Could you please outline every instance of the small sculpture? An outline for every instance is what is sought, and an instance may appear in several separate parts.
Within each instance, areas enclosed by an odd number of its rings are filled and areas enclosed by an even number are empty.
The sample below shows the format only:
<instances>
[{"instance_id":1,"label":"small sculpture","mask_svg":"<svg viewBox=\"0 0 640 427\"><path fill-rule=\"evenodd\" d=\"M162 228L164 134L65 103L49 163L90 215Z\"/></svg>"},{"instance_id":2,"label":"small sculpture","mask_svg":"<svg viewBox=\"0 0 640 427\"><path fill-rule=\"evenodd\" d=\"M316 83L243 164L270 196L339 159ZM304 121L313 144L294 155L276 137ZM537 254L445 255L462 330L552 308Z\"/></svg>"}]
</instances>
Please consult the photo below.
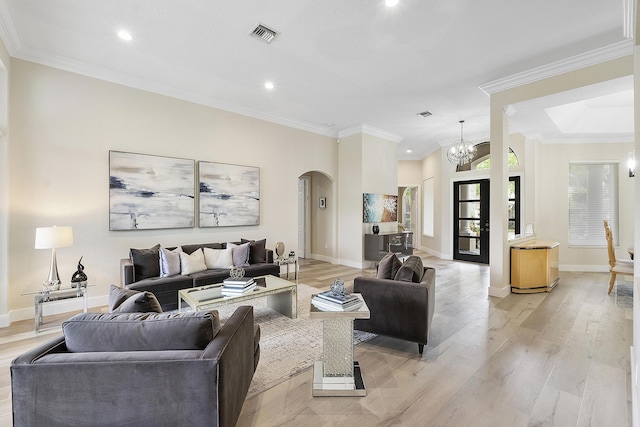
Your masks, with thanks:
<instances>
[{"instance_id":1,"label":"small sculpture","mask_svg":"<svg viewBox=\"0 0 640 427\"><path fill-rule=\"evenodd\" d=\"M332 292L333 293L337 295L345 295L346 291L344 281L337 277L331 285L330 288Z\"/></svg>"},{"instance_id":2,"label":"small sculpture","mask_svg":"<svg viewBox=\"0 0 640 427\"><path fill-rule=\"evenodd\" d=\"M82 255L78 262L77 269L77 271L72 275L71 282L71 286L75 288L77 285L83 286L87 284L87 277L85 273L84 272L84 266L80 263L83 257Z\"/></svg>"},{"instance_id":3,"label":"small sculpture","mask_svg":"<svg viewBox=\"0 0 640 427\"><path fill-rule=\"evenodd\" d=\"M236 280L243 278L245 274L245 270L241 267L237 266L233 266L230 270L230 278Z\"/></svg>"}]
</instances>

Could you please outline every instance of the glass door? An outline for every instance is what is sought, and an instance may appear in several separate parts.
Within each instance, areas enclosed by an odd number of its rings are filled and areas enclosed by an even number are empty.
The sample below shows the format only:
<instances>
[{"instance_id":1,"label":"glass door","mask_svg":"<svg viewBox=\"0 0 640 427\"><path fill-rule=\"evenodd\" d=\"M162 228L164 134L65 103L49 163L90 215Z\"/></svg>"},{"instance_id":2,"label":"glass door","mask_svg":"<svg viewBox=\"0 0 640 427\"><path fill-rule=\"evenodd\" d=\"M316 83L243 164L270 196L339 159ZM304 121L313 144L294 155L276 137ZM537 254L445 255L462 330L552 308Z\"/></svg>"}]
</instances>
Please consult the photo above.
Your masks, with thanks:
<instances>
[{"instance_id":1,"label":"glass door","mask_svg":"<svg viewBox=\"0 0 640 427\"><path fill-rule=\"evenodd\" d=\"M453 259L488 264L489 260L489 179L478 180L459 182L454 182L454 242L453 247L454 251Z\"/></svg>"}]
</instances>

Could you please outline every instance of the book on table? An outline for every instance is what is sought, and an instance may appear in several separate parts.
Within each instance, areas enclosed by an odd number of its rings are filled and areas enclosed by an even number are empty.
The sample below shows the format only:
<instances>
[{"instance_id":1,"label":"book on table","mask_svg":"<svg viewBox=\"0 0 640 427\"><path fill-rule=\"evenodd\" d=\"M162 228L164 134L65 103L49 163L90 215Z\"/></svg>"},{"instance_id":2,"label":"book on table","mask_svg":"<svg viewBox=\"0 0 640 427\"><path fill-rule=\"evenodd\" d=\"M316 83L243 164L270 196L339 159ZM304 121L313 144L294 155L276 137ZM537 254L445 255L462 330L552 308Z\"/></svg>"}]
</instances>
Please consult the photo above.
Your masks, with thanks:
<instances>
[{"instance_id":1,"label":"book on table","mask_svg":"<svg viewBox=\"0 0 640 427\"><path fill-rule=\"evenodd\" d=\"M318 295L314 295L311 301L314 306L319 309L323 311L353 311L358 309L362 306L362 302L359 298L355 297L355 299L350 301L346 303L336 303L322 298Z\"/></svg>"},{"instance_id":2,"label":"book on table","mask_svg":"<svg viewBox=\"0 0 640 427\"><path fill-rule=\"evenodd\" d=\"M236 279L226 279L223 281L223 285L229 288L243 288L251 285L255 283L254 278L250 277L246 278Z\"/></svg>"},{"instance_id":3,"label":"book on table","mask_svg":"<svg viewBox=\"0 0 640 427\"><path fill-rule=\"evenodd\" d=\"M243 288L228 288L225 286L222 287L222 295L227 296L235 296L244 294L249 293L254 291L256 287L255 283Z\"/></svg>"},{"instance_id":4,"label":"book on table","mask_svg":"<svg viewBox=\"0 0 640 427\"><path fill-rule=\"evenodd\" d=\"M316 295L317 297L330 302L337 304L347 304L354 301L358 300L358 296L351 294L338 294L331 291L326 291Z\"/></svg>"}]
</instances>

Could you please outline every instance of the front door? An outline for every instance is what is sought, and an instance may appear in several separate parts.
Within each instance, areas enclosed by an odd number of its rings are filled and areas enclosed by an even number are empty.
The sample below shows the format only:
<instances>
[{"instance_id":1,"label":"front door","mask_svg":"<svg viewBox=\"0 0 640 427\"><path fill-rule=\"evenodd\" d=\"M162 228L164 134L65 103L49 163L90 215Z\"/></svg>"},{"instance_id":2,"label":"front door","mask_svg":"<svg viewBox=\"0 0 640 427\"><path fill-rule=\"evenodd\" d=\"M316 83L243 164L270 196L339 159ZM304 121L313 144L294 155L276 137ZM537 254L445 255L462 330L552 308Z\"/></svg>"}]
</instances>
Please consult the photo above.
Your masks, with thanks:
<instances>
[{"instance_id":1,"label":"front door","mask_svg":"<svg viewBox=\"0 0 640 427\"><path fill-rule=\"evenodd\" d=\"M454 182L454 224L453 247L454 251L453 258L458 260L489 264L489 193L490 181L486 179Z\"/></svg>"}]
</instances>

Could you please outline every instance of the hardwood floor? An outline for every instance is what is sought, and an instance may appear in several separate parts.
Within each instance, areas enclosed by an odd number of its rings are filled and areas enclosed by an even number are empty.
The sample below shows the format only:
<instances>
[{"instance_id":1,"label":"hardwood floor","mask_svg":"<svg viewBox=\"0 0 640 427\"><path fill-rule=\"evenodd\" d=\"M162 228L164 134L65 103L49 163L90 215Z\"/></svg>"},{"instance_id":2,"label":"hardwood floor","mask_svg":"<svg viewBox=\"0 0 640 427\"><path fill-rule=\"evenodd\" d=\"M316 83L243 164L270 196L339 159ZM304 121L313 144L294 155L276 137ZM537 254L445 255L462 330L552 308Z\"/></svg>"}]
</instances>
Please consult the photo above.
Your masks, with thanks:
<instances>
[{"instance_id":1,"label":"hardwood floor","mask_svg":"<svg viewBox=\"0 0 640 427\"><path fill-rule=\"evenodd\" d=\"M381 336L356 347L355 354L362 367L368 396L359 398L311 397L312 373L309 369L245 402L238 426L393 426L630 426L631 422L629 348L632 342L631 309L617 306L615 292L607 296L608 273L561 273L559 285L550 294L512 294L503 299L488 297L488 266L440 260L419 252L425 264L436 268L436 308L430 338L422 358L418 357L417 345ZM0 426L11 426L10 376L8 367L14 357L60 333L60 323L74 313L46 317L41 334L33 334L33 321L20 321L0 330ZM301 260L299 282L325 290L337 276L348 282L360 275L375 275L373 270L363 270L311 260Z\"/></svg>"}]
</instances>

